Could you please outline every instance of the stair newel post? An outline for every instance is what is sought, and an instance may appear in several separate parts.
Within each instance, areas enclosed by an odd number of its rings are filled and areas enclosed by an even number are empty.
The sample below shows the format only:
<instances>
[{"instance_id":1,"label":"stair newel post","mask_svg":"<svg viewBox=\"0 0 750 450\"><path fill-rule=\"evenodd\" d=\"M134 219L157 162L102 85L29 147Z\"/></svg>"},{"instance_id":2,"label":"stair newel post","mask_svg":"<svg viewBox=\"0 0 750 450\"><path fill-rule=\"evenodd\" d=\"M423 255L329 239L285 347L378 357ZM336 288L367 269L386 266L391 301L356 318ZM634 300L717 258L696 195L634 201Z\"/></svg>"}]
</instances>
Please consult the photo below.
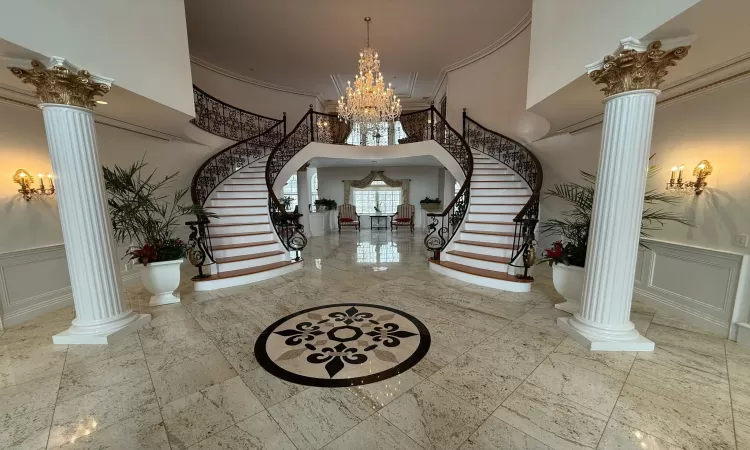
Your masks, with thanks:
<instances>
[{"instance_id":1,"label":"stair newel post","mask_svg":"<svg viewBox=\"0 0 750 450\"><path fill-rule=\"evenodd\" d=\"M283 134L282 139L284 135L285 137L287 133L287 119L286 112L283 112L282 124L283 128Z\"/></svg>"},{"instance_id":2,"label":"stair newel post","mask_svg":"<svg viewBox=\"0 0 750 450\"><path fill-rule=\"evenodd\" d=\"M310 140L311 142L315 141L314 114L313 106L311 103L309 106L310 108L308 113L310 117Z\"/></svg>"},{"instance_id":3,"label":"stair newel post","mask_svg":"<svg viewBox=\"0 0 750 450\"><path fill-rule=\"evenodd\" d=\"M463 108L462 115L462 136L465 140L467 136L467 119L466 108Z\"/></svg>"},{"instance_id":4,"label":"stair newel post","mask_svg":"<svg viewBox=\"0 0 750 450\"><path fill-rule=\"evenodd\" d=\"M431 102L430 111L430 117L429 121L430 129L430 139L434 139L434 131L435 123L434 110L435 110L434 106L434 102Z\"/></svg>"}]
</instances>

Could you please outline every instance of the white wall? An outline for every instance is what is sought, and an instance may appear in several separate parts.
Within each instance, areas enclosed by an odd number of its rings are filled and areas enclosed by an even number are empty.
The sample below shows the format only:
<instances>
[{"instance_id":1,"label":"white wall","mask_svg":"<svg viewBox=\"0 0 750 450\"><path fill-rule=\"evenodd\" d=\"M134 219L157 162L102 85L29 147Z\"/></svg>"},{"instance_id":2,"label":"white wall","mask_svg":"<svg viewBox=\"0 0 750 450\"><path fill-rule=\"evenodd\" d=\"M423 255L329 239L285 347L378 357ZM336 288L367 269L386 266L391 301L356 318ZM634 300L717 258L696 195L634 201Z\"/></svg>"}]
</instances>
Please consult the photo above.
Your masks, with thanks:
<instances>
[{"instance_id":1,"label":"white wall","mask_svg":"<svg viewBox=\"0 0 750 450\"><path fill-rule=\"evenodd\" d=\"M17 195L18 185L12 182L12 177L17 169L22 168L33 174L52 172L47 146L41 110L0 103L0 209L2 216L0 223L0 253L37 248L62 243L62 236L55 197L42 200L25 201ZM101 164L106 165L128 165L144 156L149 164L146 168L157 169L157 174L162 176L179 171L181 177L174 183L175 188L188 186L195 171L214 151L205 146L182 142L170 142L98 124L97 131Z\"/></svg>"},{"instance_id":2,"label":"white wall","mask_svg":"<svg viewBox=\"0 0 750 450\"><path fill-rule=\"evenodd\" d=\"M701 0L633 0L626 2L615 0L534 0L530 58L528 68L527 107L531 107L584 74L586 65L601 59L615 50L621 39L628 37L641 38Z\"/></svg>"},{"instance_id":3,"label":"white wall","mask_svg":"<svg viewBox=\"0 0 750 450\"><path fill-rule=\"evenodd\" d=\"M526 94L524 88L528 72L529 45L532 27L528 27L505 45L489 55L468 65L450 72L447 77L448 113L448 122L461 133L462 125L462 111L465 107L470 117L488 128L518 140L526 142L532 141L546 134L550 127L543 118L526 111Z\"/></svg>"},{"instance_id":4,"label":"white wall","mask_svg":"<svg viewBox=\"0 0 750 450\"><path fill-rule=\"evenodd\" d=\"M441 168L436 166L417 166L383 167L374 165L373 167L340 167L318 168L319 196L335 200L340 206L344 202L344 187L343 180L357 180L365 177L373 170L384 171L386 176L397 180L410 179L410 185L409 202L415 206L415 227L421 227L422 216L419 201L427 197L440 197L441 195L438 190L438 179ZM362 224L364 229L369 227L369 220L363 219ZM357 211L361 214L373 212Z\"/></svg>"},{"instance_id":5,"label":"white wall","mask_svg":"<svg viewBox=\"0 0 750 450\"><path fill-rule=\"evenodd\" d=\"M183 0L140 0L118 1L74 0L58 1L36 0L0 0L0 37L45 56L60 56L93 73L116 79L114 84L192 116L194 111L184 6Z\"/></svg>"},{"instance_id":6,"label":"white wall","mask_svg":"<svg viewBox=\"0 0 750 450\"><path fill-rule=\"evenodd\" d=\"M193 62L192 69L193 83L197 86L211 95L233 106L258 114L275 118L281 118L283 111L287 113L287 126L289 132L307 111L311 103L317 111L322 111L323 107L315 96L292 93L261 86L220 73Z\"/></svg>"},{"instance_id":7,"label":"white wall","mask_svg":"<svg viewBox=\"0 0 750 450\"><path fill-rule=\"evenodd\" d=\"M709 185L704 194L687 196L681 205L667 209L684 215L696 223L695 229L669 223L664 230L650 233L657 239L689 245L750 254L750 248L740 248L730 245L734 234L750 234L750 179L747 167L750 114L750 80L745 80L693 98L657 106L652 143L653 164L663 167L663 171L649 181L649 187L662 191L669 178L669 168L682 162L690 172L701 159L710 160L715 171L707 180ZM580 181L578 170L597 172L602 125L597 125L574 135L562 135L536 142L531 148L544 164L544 189L562 181ZM562 206L546 199L542 204L542 219L555 216ZM547 246L553 238L544 238L539 245Z\"/></svg>"}]
</instances>

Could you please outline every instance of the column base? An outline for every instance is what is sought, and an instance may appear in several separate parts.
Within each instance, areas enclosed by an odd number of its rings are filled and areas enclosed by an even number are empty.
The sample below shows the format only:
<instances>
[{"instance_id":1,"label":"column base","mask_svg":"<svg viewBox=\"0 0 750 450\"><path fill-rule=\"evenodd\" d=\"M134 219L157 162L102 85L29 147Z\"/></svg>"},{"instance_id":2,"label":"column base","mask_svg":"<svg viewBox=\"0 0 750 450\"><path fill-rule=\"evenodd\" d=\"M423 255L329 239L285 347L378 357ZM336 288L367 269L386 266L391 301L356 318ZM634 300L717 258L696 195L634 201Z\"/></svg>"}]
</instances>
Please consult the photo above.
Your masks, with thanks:
<instances>
[{"instance_id":1,"label":"column base","mask_svg":"<svg viewBox=\"0 0 750 450\"><path fill-rule=\"evenodd\" d=\"M642 336L636 332L636 336L625 340L607 340L601 337L591 335L584 332L571 325L575 318L558 318L557 322L558 326L566 332L577 342L589 350L594 351L654 351L654 342Z\"/></svg>"},{"instance_id":2,"label":"column base","mask_svg":"<svg viewBox=\"0 0 750 450\"><path fill-rule=\"evenodd\" d=\"M168 292L170 293L154 295L150 298L149 306L157 306L170 304L179 303L181 294L178 292L174 293L172 292Z\"/></svg>"},{"instance_id":3,"label":"column base","mask_svg":"<svg viewBox=\"0 0 750 450\"><path fill-rule=\"evenodd\" d=\"M566 299L565 302L555 304L554 307L559 310L572 314L579 313L581 304L578 302L571 301Z\"/></svg>"},{"instance_id":4,"label":"column base","mask_svg":"<svg viewBox=\"0 0 750 450\"><path fill-rule=\"evenodd\" d=\"M151 318L151 314L135 314L137 317L120 328L103 330L95 333L82 333L79 327L73 325L68 329L51 337L54 344L69 344L106 345L111 343L121 337L144 327L150 323Z\"/></svg>"}]
</instances>

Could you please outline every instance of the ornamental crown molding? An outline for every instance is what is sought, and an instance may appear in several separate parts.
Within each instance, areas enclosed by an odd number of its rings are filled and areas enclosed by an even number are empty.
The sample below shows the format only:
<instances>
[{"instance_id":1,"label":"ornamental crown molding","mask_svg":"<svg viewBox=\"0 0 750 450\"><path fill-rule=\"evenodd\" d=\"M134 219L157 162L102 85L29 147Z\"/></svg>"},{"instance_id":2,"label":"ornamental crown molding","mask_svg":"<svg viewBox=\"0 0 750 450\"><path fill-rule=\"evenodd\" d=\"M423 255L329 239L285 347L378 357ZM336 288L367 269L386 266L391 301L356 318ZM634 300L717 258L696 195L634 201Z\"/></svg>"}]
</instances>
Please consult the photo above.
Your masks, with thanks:
<instances>
[{"instance_id":1,"label":"ornamental crown molding","mask_svg":"<svg viewBox=\"0 0 750 450\"><path fill-rule=\"evenodd\" d=\"M30 61L26 60L5 60L11 72L25 83L33 85L36 89L36 94L43 103L61 104L92 109L97 105L93 97L105 95L109 91L114 80L110 78L92 74L86 70L82 69L63 58L53 56L45 64L35 59ZM30 69L20 67L31 65Z\"/></svg>"},{"instance_id":2,"label":"ornamental crown molding","mask_svg":"<svg viewBox=\"0 0 750 450\"><path fill-rule=\"evenodd\" d=\"M607 84L602 90L606 97L630 91L646 89L657 89L668 72L666 67L675 66L677 61L682 59L686 56L695 37L688 36L679 38L645 42L631 37L622 40L615 54L605 56L603 60L586 66L589 77L597 84Z\"/></svg>"}]
</instances>

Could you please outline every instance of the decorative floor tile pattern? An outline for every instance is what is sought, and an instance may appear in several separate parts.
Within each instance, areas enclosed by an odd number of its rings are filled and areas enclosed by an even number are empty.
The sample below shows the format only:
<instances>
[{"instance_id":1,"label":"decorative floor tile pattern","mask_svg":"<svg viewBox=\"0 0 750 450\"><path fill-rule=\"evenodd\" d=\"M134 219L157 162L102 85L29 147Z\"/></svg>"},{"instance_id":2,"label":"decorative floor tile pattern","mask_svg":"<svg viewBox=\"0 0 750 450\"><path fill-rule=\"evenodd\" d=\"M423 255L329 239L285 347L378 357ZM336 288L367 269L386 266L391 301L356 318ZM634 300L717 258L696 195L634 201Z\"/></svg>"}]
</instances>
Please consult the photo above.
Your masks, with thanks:
<instances>
[{"instance_id":1,"label":"decorative floor tile pattern","mask_svg":"<svg viewBox=\"0 0 750 450\"><path fill-rule=\"evenodd\" d=\"M0 449L246 449L409 450L432 449L491 450L520 449L669 449L750 449L750 350L700 330L637 302L633 306L633 321L657 345L654 353L594 353L584 350L558 329L554 321L565 314L552 307L562 299L555 293L547 266L535 267L537 280L529 293L511 293L470 285L429 271L420 233L346 232L311 239L302 270L256 284L208 292L193 292L188 272L182 277L182 304L148 308L149 295L138 285L127 286L126 299L135 310L152 314L152 325L109 346L54 346L49 336L67 328L75 313L69 307L0 332ZM260 366L253 353L255 341L267 327L289 315L308 308L347 303L363 303L390 307L416 317L431 333L430 351L414 366L396 376L375 383L343 388L320 388L291 383L275 377ZM374 251L356 252L357 246L366 246Z\"/></svg>"}]
</instances>

